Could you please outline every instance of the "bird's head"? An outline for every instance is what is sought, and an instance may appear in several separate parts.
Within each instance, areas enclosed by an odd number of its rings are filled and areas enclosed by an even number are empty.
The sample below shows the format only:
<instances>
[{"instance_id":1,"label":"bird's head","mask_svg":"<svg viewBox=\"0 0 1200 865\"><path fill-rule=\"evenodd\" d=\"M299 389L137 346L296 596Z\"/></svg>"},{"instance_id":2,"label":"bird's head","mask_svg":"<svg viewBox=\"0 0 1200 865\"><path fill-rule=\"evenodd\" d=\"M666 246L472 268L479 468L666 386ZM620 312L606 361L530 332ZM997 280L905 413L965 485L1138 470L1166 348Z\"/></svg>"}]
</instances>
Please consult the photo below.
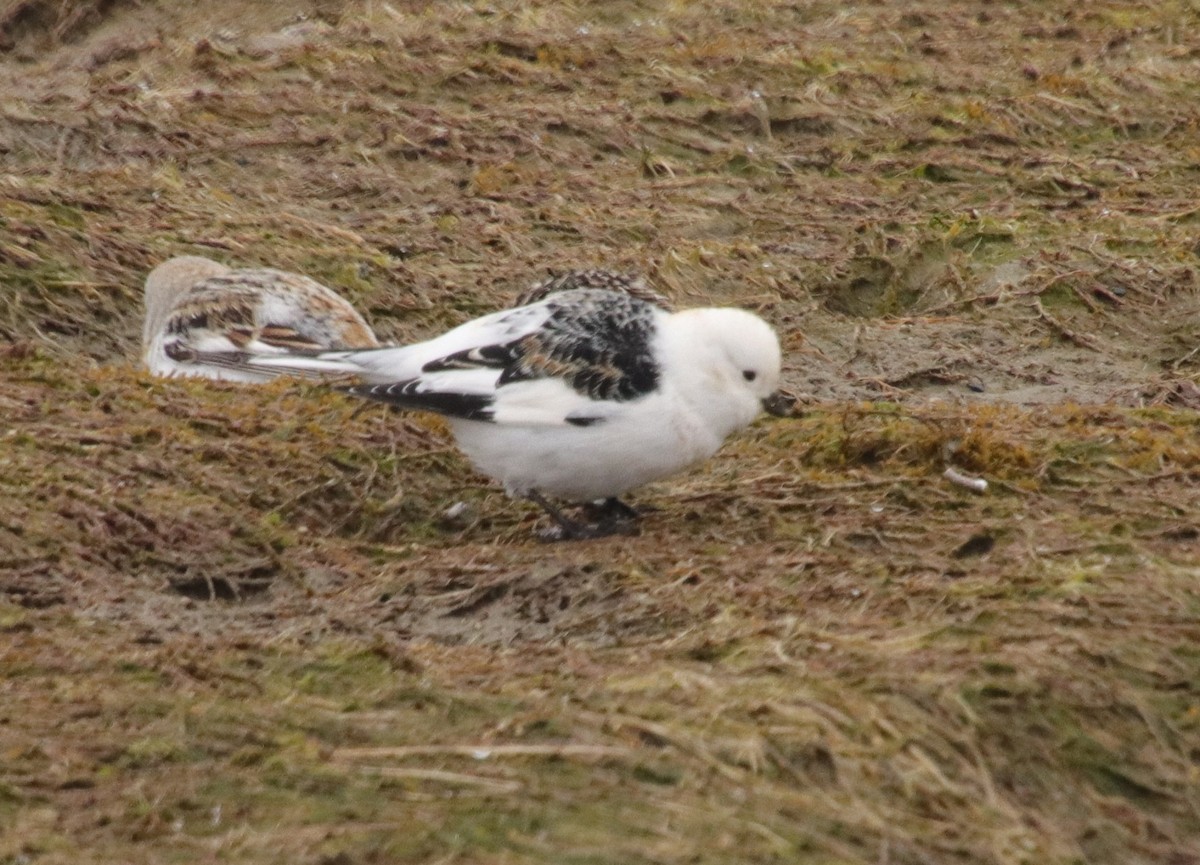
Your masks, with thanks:
<instances>
[{"instance_id":1,"label":"bird's head","mask_svg":"<svg viewBox=\"0 0 1200 865\"><path fill-rule=\"evenodd\" d=\"M728 433L749 423L764 409L778 415L781 368L781 350L778 338L771 326L755 314L737 308L709 308L688 310L671 316L667 342L668 364L676 370L682 393Z\"/></svg>"},{"instance_id":2,"label":"bird's head","mask_svg":"<svg viewBox=\"0 0 1200 865\"><path fill-rule=\"evenodd\" d=\"M160 264L151 271L147 278L144 291L145 319L143 333L143 346L147 346L163 326L179 298L190 288L203 280L229 272L228 267L213 260L198 256L178 256Z\"/></svg>"}]
</instances>

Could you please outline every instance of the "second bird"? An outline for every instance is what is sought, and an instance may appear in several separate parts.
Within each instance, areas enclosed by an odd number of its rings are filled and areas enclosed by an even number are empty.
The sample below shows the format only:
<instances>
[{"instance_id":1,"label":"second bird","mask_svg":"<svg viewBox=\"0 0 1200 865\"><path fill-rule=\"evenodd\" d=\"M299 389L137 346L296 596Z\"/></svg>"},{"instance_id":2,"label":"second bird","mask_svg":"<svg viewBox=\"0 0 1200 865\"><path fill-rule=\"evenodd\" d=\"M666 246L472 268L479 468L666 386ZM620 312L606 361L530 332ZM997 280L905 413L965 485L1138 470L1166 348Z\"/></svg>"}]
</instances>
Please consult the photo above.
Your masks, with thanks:
<instances>
[{"instance_id":1,"label":"second bird","mask_svg":"<svg viewBox=\"0 0 1200 865\"><path fill-rule=\"evenodd\" d=\"M158 265L148 276L145 288L145 320L143 334L143 361L151 372L162 376L184 375L247 382L263 382L279 376L279 372L220 362L229 351L250 357L286 354L290 352L378 347L378 340L364 319L347 301L325 286L305 276L268 268L235 269L200 256L178 256Z\"/></svg>"}]
</instances>

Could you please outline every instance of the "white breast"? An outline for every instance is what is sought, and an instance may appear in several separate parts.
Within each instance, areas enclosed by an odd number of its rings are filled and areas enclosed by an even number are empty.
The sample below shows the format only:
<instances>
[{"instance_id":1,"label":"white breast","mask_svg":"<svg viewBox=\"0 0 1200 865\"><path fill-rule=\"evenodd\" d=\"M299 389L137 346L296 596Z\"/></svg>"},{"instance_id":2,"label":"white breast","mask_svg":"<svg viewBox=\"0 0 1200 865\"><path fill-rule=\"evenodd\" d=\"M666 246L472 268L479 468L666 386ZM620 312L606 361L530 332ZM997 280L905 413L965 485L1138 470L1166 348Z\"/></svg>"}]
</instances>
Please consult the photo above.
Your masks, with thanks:
<instances>
[{"instance_id":1,"label":"white breast","mask_svg":"<svg viewBox=\"0 0 1200 865\"><path fill-rule=\"evenodd\" d=\"M456 420L452 424L460 446L478 470L501 481L512 495L534 490L569 501L582 502L622 495L633 488L668 476L712 455L722 442L675 396L660 393L622 405L622 411L602 422L587 426L506 426L475 421Z\"/></svg>"}]
</instances>

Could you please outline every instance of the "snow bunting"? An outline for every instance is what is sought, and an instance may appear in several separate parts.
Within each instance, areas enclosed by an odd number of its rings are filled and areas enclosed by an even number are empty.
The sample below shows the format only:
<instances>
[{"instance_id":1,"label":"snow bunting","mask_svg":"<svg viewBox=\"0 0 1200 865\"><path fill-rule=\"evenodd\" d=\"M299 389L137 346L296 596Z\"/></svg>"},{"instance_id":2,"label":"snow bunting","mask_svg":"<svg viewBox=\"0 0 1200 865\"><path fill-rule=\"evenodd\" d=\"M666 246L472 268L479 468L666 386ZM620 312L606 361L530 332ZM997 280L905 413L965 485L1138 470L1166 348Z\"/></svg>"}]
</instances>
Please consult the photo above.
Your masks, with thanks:
<instances>
[{"instance_id":1,"label":"snow bunting","mask_svg":"<svg viewBox=\"0 0 1200 865\"><path fill-rule=\"evenodd\" d=\"M672 304L667 298L651 287L642 276L600 269L582 269L556 274L538 282L519 295L513 303L514 307L532 304L558 292L585 289L600 289L626 294L668 311L672 311Z\"/></svg>"},{"instance_id":2,"label":"snow bunting","mask_svg":"<svg viewBox=\"0 0 1200 865\"><path fill-rule=\"evenodd\" d=\"M201 256L178 256L158 265L148 276L145 287L145 320L143 334L143 361L157 375L187 375L247 382L263 382L280 374L243 365L228 367L219 363L224 352L238 352L248 356L344 348L371 348L379 345L372 331L355 309L332 290L307 277L272 269L234 269Z\"/></svg>"},{"instance_id":3,"label":"snow bunting","mask_svg":"<svg viewBox=\"0 0 1200 865\"><path fill-rule=\"evenodd\" d=\"M433 411L447 416L461 448L480 471L501 481L510 495L526 497L542 506L558 525L560 538L594 537L627 528L634 511L616 498L634 488L670 475L712 455L728 435L749 424L763 409L779 415L785 407L778 390L782 352L776 334L765 321L745 309L701 308L671 313L625 293L583 288L552 294L537 302L474 319L432 340L400 347L271 357L242 355L241 361L251 366L297 373L352 373L364 383L347 388L350 393L403 408ZM605 519L593 526L568 518L547 496L576 503L598 503Z\"/></svg>"}]
</instances>

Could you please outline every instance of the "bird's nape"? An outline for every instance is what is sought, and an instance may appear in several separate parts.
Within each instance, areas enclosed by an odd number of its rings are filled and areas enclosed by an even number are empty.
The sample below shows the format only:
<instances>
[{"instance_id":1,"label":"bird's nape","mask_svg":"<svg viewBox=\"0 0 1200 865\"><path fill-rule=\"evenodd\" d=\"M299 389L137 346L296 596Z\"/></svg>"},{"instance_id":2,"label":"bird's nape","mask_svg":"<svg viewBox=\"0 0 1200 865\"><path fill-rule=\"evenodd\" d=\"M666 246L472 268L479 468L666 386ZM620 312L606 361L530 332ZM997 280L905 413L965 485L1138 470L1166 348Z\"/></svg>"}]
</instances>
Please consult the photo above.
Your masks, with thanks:
<instances>
[{"instance_id":1,"label":"bird's nape","mask_svg":"<svg viewBox=\"0 0 1200 865\"><path fill-rule=\"evenodd\" d=\"M144 323L142 339L143 352L148 349L154 337L162 331L173 308L183 295L193 287L211 277L221 275L231 271L228 266L201 256L177 256L159 264L148 274L144 288Z\"/></svg>"}]
</instances>

